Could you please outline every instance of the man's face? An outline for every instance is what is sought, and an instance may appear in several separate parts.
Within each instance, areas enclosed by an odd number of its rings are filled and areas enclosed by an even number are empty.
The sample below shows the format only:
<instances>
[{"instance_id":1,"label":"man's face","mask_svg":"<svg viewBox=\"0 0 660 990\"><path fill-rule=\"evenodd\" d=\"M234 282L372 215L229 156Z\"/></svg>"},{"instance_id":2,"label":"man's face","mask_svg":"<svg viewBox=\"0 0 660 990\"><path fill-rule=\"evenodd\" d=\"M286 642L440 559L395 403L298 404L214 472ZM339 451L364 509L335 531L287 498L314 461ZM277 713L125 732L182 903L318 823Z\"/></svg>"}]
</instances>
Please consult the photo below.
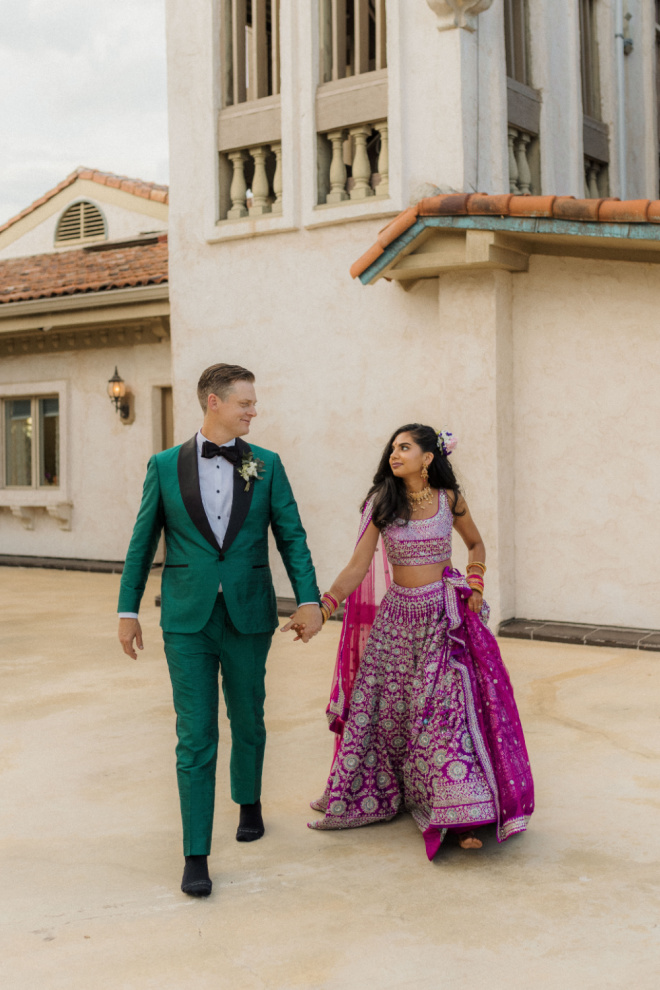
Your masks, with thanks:
<instances>
[{"instance_id":1,"label":"man's face","mask_svg":"<svg viewBox=\"0 0 660 990\"><path fill-rule=\"evenodd\" d=\"M237 381L226 396L224 401L214 394L210 395L208 402L208 412L216 424L229 432L233 436L243 436L249 433L251 421L257 414L256 405L257 401L254 385L246 381Z\"/></svg>"}]
</instances>

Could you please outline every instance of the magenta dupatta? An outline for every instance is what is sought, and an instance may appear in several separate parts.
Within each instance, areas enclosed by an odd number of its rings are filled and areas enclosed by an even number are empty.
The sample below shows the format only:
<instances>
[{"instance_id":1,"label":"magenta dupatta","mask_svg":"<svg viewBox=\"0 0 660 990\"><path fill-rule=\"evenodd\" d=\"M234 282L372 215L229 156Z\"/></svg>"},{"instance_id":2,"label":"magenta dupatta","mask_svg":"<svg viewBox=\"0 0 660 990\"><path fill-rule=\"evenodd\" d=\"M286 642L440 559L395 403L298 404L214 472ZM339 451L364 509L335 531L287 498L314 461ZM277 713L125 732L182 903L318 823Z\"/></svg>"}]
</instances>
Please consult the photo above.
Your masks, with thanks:
<instances>
[{"instance_id":1,"label":"magenta dupatta","mask_svg":"<svg viewBox=\"0 0 660 990\"><path fill-rule=\"evenodd\" d=\"M468 708L468 720L476 737L474 741L495 798L498 812L498 840L502 841L525 827L534 807L534 792L532 776L522 728L510 680L495 638L480 617L467 608L467 600L472 593L463 576L454 569L446 568L444 575L444 605L449 621L446 647L450 663L463 672ZM330 729L337 734L335 755L338 750L348 714L351 696L360 661L379 607L393 579L383 542L380 537L368 572L362 583L346 600L342 628L327 714ZM372 503L368 502L363 510L357 545L366 531L372 518Z\"/></svg>"}]
</instances>

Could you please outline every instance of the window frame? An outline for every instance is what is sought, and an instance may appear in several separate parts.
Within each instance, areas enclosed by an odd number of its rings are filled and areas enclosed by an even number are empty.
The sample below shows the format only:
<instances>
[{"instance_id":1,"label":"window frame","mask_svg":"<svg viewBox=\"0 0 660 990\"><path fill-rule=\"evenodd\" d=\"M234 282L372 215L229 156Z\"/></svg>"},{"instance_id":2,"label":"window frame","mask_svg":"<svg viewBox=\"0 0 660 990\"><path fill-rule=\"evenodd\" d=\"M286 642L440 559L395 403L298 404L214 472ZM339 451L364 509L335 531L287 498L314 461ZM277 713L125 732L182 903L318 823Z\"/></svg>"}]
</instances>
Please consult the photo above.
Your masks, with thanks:
<instances>
[{"instance_id":1,"label":"window frame","mask_svg":"<svg viewBox=\"0 0 660 990\"><path fill-rule=\"evenodd\" d=\"M503 7L506 67L507 77L522 85L532 88L531 76L529 34L529 13L528 0L519 0L519 6L516 8L516 0L504 0ZM509 73L509 68L513 68L513 73Z\"/></svg>"},{"instance_id":2,"label":"window frame","mask_svg":"<svg viewBox=\"0 0 660 990\"><path fill-rule=\"evenodd\" d=\"M67 440L68 406L68 383L64 381L44 381L0 385L0 506L19 505L30 507L49 507L68 501L68 444ZM7 486L6 441L6 401L30 400L34 427L32 440L31 467L31 486ZM57 486L39 485L40 465L40 449L39 400L45 398L58 398L59 406L59 482Z\"/></svg>"},{"instance_id":3,"label":"window frame","mask_svg":"<svg viewBox=\"0 0 660 990\"><path fill-rule=\"evenodd\" d=\"M580 66L581 100L583 115L598 122L602 122L602 98L600 76L600 60L598 14L597 6L598 0L579 0L578 11Z\"/></svg>"}]
</instances>

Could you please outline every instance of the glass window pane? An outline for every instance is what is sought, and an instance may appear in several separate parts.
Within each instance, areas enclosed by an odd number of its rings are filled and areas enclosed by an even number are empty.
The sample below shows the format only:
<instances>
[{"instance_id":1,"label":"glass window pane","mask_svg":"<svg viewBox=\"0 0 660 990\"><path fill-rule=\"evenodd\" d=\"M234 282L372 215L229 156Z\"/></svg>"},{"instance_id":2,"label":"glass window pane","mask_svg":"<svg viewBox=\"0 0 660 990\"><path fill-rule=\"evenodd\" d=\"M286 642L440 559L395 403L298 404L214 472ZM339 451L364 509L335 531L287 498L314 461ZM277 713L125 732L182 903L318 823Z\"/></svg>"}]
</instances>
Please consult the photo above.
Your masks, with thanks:
<instances>
[{"instance_id":1,"label":"glass window pane","mask_svg":"<svg viewBox=\"0 0 660 990\"><path fill-rule=\"evenodd\" d=\"M59 486L59 398L45 398L39 400L40 446L40 465L39 482L40 486Z\"/></svg>"},{"instance_id":2,"label":"glass window pane","mask_svg":"<svg viewBox=\"0 0 660 990\"><path fill-rule=\"evenodd\" d=\"M19 400L6 400L5 406L6 458L6 483L7 487L16 486L31 486L32 482L31 468L32 464L32 426L31 399L21 399Z\"/></svg>"}]
</instances>

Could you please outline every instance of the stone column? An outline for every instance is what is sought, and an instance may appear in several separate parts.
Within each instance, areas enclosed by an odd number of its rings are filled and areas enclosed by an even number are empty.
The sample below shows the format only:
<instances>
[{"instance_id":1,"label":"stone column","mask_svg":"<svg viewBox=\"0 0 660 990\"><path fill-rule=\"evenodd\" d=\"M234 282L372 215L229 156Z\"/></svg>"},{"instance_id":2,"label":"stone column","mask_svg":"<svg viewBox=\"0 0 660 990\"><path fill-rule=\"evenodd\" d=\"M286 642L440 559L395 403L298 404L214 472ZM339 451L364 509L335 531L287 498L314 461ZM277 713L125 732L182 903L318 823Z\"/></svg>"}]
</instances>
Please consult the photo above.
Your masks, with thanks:
<instances>
[{"instance_id":1,"label":"stone column","mask_svg":"<svg viewBox=\"0 0 660 990\"><path fill-rule=\"evenodd\" d=\"M268 201L269 191L269 184L267 176L265 163L267 154L267 146L259 146L248 149L254 161L254 174L252 184L252 191L253 197L250 212L253 216L262 215L271 212L271 206Z\"/></svg>"},{"instance_id":2,"label":"stone column","mask_svg":"<svg viewBox=\"0 0 660 990\"><path fill-rule=\"evenodd\" d=\"M228 157L232 164L233 168L233 175L230 190L230 195L232 206L227 215L229 219L238 219L248 215L246 204L247 187L244 172L244 163L247 157L245 151L237 151L229 154Z\"/></svg>"},{"instance_id":3,"label":"stone column","mask_svg":"<svg viewBox=\"0 0 660 990\"><path fill-rule=\"evenodd\" d=\"M352 172L353 186L350 193L351 200L361 200L374 195L371 185L371 167L366 146L368 138L371 134L372 130L371 126L362 126L350 129L349 134L353 140L354 150L352 165Z\"/></svg>"},{"instance_id":4,"label":"stone column","mask_svg":"<svg viewBox=\"0 0 660 990\"><path fill-rule=\"evenodd\" d=\"M272 206L272 212L275 214L282 214L282 193L283 189L282 176L282 144L279 142L271 144L271 149L276 157L276 165L273 180L273 188L275 195L275 201Z\"/></svg>"},{"instance_id":5,"label":"stone column","mask_svg":"<svg viewBox=\"0 0 660 990\"><path fill-rule=\"evenodd\" d=\"M381 146L378 161L378 170L380 177L380 181L375 191L378 197L389 197L389 155L388 132L388 125L385 121L375 125L380 133L381 139Z\"/></svg>"},{"instance_id":6,"label":"stone column","mask_svg":"<svg viewBox=\"0 0 660 990\"><path fill-rule=\"evenodd\" d=\"M437 391L437 429L445 425L459 437L459 445L453 457L471 512L485 542L487 554L486 597L492 609L491 627L495 632L499 622L515 615L515 562L513 370L512 275L507 272L448 273L439 278L439 303L438 338L431 343L435 354L426 371L429 386ZM460 538L454 536L454 560L462 570L468 556ZM442 367L441 377L435 369Z\"/></svg>"},{"instance_id":7,"label":"stone column","mask_svg":"<svg viewBox=\"0 0 660 990\"><path fill-rule=\"evenodd\" d=\"M330 191L326 197L326 203L339 203L349 198L345 188L347 177L346 168L343 157L343 147L345 135L344 129L331 132L327 134L332 146L332 157L330 167Z\"/></svg>"}]
</instances>

